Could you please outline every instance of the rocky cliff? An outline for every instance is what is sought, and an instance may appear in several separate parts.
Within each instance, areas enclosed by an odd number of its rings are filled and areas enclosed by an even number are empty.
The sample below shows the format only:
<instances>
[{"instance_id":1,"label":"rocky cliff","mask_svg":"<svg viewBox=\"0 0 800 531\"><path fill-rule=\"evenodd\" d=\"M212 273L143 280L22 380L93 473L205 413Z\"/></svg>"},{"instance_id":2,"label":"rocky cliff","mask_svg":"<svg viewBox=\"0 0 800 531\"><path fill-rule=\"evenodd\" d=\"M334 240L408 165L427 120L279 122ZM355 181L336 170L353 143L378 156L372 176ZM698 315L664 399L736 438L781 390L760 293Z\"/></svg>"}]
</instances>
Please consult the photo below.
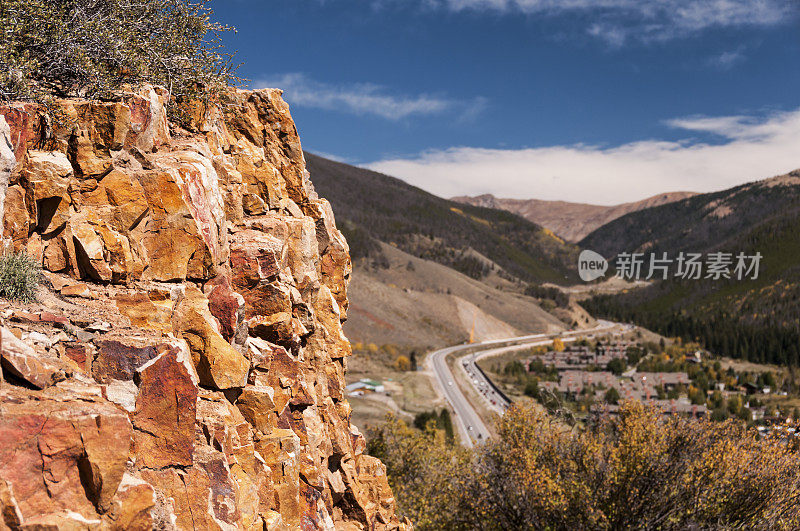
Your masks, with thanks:
<instances>
[{"instance_id":1,"label":"rocky cliff","mask_svg":"<svg viewBox=\"0 0 800 531\"><path fill-rule=\"evenodd\" d=\"M25 251L44 267L44 281L36 303L0 302L3 321L0 384L0 529L405 529L409 524L398 519L382 462L364 454L365 438L349 423L350 407L344 396L344 378L350 346L342 331L348 305L346 293L351 267L347 244L336 227L329 204L315 193L307 172L296 128L279 90L231 91L213 105L192 104L182 127L169 122L165 110L166 92L154 86L120 94L115 101L58 100L46 108L22 103L0 106L0 196L5 250Z\"/></svg>"}]
</instances>

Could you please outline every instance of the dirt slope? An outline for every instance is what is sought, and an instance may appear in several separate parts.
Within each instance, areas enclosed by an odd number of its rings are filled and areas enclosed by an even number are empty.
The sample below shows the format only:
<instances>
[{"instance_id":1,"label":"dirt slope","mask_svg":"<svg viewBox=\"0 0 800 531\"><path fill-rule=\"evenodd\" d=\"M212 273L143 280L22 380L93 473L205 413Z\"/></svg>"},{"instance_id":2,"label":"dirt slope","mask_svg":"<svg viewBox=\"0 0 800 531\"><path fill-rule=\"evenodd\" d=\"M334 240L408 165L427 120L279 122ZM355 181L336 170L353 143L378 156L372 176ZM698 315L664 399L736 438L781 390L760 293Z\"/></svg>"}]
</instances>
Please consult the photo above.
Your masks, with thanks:
<instances>
[{"instance_id":1,"label":"dirt slope","mask_svg":"<svg viewBox=\"0 0 800 531\"><path fill-rule=\"evenodd\" d=\"M518 334L561 330L565 328L563 323L542 309L529 297L498 290L439 264L414 257L386 244L381 244L389 263L389 268L374 268L356 264L348 291L350 302L347 321L344 326L345 333L353 341L434 347L452 344L468 339L474 320L476 341Z\"/></svg>"}]
</instances>

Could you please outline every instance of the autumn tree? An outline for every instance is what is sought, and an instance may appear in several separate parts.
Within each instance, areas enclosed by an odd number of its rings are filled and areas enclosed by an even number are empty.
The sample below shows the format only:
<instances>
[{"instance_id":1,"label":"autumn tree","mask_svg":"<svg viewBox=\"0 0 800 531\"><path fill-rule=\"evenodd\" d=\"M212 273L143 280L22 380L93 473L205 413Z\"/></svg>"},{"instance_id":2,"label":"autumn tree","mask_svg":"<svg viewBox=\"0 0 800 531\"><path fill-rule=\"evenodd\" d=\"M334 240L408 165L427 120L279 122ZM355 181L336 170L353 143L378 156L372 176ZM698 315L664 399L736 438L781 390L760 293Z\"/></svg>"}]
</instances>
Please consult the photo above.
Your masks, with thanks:
<instances>
[{"instance_id":1,"label":"autumn tree","mask_svg":"<svg viewBox=\"0 0 800 531\"><path fill-rule=\"evenodd\" d=\"M397 370L404 372L411 370L411 362L407 356L401 355L397 357L395 364Z\"/></svg>"},{"instance_id":2,"label":"autumn tree","mask_svg":"<svg viewBox=\"0 0 800 531\"><path fill-rule=\"evenodd\" d=\"M675 416L664 417L660 410L635 402L624 402L618 415L601 416L580 430L544 413L534 404L516 405L503 416L497 427L498 437L471 451L445 444L428 432L414 430L395 418L371 434L370 450L383 459L401 511L412 519L419 529L593 529L797 529L800 525L800 458L795 445L787 445L784 439L760 436L737 420L718 423Z\"/></svg>"}]
</instances>

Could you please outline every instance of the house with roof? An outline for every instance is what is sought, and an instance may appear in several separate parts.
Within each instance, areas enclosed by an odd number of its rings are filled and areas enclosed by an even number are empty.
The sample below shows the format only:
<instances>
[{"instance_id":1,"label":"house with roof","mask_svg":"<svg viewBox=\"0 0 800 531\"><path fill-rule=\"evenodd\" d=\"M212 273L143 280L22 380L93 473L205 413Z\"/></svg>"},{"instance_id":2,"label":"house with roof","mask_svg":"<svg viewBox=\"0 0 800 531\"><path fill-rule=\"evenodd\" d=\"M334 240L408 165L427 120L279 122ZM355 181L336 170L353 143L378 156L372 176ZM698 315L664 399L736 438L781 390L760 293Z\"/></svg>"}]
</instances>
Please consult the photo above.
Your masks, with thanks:
<instances>
[{"instance_id":1,"label":"house with roof","mask_svg":"<svg viewBox=\"0 0 800 531\"><path fill-rule=\"evenodd\" d=\"M360 396L368 392L371 393L385 393L385 387L381 381L365 378L350 384L345 387L349 396Z\"/></svg>"}]
</instances>

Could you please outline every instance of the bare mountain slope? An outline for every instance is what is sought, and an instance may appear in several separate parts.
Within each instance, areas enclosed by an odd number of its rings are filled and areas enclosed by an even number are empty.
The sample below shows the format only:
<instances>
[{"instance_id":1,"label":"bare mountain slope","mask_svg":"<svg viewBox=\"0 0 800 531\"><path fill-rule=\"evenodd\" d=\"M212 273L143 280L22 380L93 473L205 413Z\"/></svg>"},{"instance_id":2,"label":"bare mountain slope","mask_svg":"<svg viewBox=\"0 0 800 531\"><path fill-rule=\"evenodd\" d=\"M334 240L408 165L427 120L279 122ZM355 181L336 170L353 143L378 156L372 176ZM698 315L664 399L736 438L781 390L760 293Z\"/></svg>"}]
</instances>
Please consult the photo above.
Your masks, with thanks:
<instances>
[{"instance_id":1,"label":"bare mountain slope","mask_svg":"<svg viewBox=\"0 0 800 531\"><path fill-rule=\"evenodd\" d=\"M451 200L470 205L501 209L512 212L548 229L568 241L577 242L598 228L626 214L648 208L681 200L696 195L692 192L674 192L659 194L640 201L610 206L532 199L525 200L498 198L488 194L473 197L465 196L455 197Z\"/></svg>"},{"instance_id":2,"label":"bare mountain slope","mask_svg":"<svg viewBox=\"0 0 800 531\"><path fill-rule=\"evenodd\" d=\"M440 264L415 257L389 245L381 243L382 251L388 262L388 267L369 267L365 261L357 261L348 290L350 304L347 321L344 326L346 334L353 341L434 347L452 344L466 340L474 323L476 340L510 337L519 333L552 332L565 329L565 325L555 317L541 309L533 298L511 292L501 291Z\"/></svg>"}]
</instances>

